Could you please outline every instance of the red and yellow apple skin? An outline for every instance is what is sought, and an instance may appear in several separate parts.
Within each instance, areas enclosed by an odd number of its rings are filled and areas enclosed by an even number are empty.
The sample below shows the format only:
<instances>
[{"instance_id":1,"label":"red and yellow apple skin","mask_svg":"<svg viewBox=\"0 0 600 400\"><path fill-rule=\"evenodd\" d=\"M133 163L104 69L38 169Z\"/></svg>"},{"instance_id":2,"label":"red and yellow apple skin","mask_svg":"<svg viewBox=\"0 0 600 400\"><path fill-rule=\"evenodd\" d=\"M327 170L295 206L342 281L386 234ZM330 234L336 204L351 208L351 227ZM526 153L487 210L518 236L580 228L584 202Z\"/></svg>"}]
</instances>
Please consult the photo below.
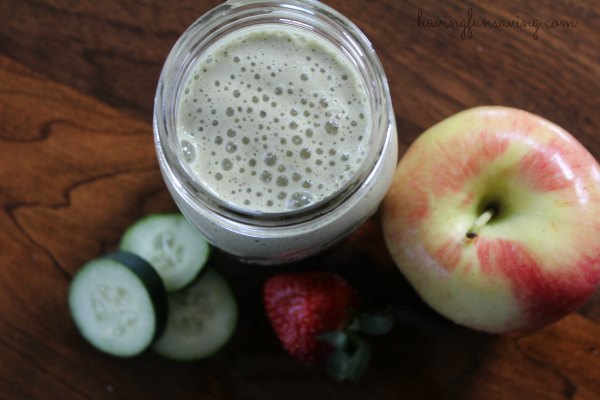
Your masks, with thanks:
<instances>
[{"instance_id":1,"label":"red and yellow apple skin","mask_svg":"<svg viewBox=\"0 0 600 400\"><path fill-rule=\"evenodd\" d=\"M538 329L571 313L584 303L600 285L600 169L594 157L571 135L556 125L540 117L521 110L503 107L479 107L461 112L430 128L413 143L399 163L393 183L382 205L382 224L386 244L396 264L424 301L441 314L459 324L490 333L525 332ZM479 217L490 209L494 214L487 223Z\"/></svg>"}]
</instances>

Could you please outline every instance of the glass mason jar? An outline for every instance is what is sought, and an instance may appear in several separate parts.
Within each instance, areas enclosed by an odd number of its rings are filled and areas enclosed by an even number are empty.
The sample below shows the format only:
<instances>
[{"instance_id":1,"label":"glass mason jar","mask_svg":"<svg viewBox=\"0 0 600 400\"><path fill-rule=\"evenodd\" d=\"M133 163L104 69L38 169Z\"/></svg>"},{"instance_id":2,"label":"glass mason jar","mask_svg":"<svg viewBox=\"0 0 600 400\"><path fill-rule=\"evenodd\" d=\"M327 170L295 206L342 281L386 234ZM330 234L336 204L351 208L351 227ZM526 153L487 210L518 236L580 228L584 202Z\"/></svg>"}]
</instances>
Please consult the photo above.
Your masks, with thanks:
<instances>
[{"instance_id":1,"label":"glass mason jar","mask_svg":"<svg viewBox=\"0 0 600 400\"><path fill-rule=\"evenodd\" d=\"M246 262L262 264L275 264L295 261L319 252L351 232L374 213L389 187L397 162L397 137L394 115L386 77L379 60L367 38L352 22L336 11L320 2L309 0L263 1L248 1L238 0L222 4L201 17L186 30L173 47L162 70L155 99L153 128L158 160L166 185L181 212L214 246ZM324 40L335 48L345 63L355 71L365 92L366 104L371 113L367 128L368 145L360 163L343 185L321 199L288 209L270 210L246 208L217 193L200 180L190 169L185 148L177 134L179 109L185 86L198 59L231 36L245 29L259 31L264 28L288 29ZM280 136L276 138L263 135L262 140L282 140Z\"/></svg>"}]
</instances>

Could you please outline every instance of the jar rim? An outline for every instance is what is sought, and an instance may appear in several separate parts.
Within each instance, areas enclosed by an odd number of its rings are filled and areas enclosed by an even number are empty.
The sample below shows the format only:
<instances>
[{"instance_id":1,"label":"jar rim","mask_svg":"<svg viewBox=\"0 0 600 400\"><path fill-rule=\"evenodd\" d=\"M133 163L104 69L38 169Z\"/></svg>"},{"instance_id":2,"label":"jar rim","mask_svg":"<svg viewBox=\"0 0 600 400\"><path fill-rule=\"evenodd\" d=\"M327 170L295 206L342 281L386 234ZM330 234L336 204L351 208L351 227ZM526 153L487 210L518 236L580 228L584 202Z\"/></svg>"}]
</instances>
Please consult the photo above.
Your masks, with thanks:
<instances>
[{"instance_id":1,"label":"jar rim","mask_svg":"<svg viewBox=\"0 0 600 400\"><path fill-rule=\"evenodd\" d=\"M387 81L383 68L371 44L361 30L343 15L326 5L314 0L265 1L261 0L233 0L219 5L202 16L189 26L174 45L165 62L159 79L154 106L154 136L158 157L166 161L164 167L170 169L169 178L176 179L174 186L183 191L189 199L201 204L206 210L225 218L249 225L264 226L284 226L306 222L329 212L351 197L356 193L368 178L382 153L390 126L393 122L393 114ZM285 25L310 31L341 48L343 55L352 63L362 80L366 91L371 109L370 143L369 152L354 175L346 184L323 199L297 209L275 212L256 211L239 207L212 194L192 177L174 147L177 146L175 121L177 110L171 103L181 92L188 72L197 57L219 40L244 28L263 25Z\"/></svg>"}]
</instances>

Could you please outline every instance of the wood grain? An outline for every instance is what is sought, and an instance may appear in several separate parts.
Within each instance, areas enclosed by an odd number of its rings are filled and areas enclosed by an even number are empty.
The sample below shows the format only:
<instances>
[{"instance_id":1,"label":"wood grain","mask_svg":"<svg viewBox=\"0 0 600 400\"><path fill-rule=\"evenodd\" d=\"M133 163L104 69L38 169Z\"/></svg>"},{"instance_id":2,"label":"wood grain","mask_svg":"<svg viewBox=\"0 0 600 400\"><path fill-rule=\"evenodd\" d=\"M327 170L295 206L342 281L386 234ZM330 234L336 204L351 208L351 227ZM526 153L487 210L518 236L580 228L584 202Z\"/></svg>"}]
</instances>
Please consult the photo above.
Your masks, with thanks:
<instances>
[{"instance_id":1,"label":"wood grain","mask_svg":"<svg viewBox=\"0 0 600 400\"><path fill-rule=\"evenodd\" d=\"M241 307L239 326L231 343L213 358L199 363L173 364L150 353L128 360L111 358L94 350L79 336L69 316L65 297L70 279L83 262L115 247L124 229L143 214L176 209L163 184L154 155L151 126L153 96L162 64L172 44L188 25L219 2L215 1L162 2L150 0L122 1L0 0L0 281L0 398L73 399L439 399L597 399L600 394L600 298L598 294L575 314L532 335L512 337L486 335L450 324L423 304L395 268L383 246L379 222L374 217L349 238L319 257L279 269L251 269L220 253L215 262L231 282ZM327 2L352 19L371 38L389 77L402 151L428 126L464 108L485 104L502 104L526 109L549 118L571 132L600 159L600 31L600 3L590 0L476 2L467 0L449 2L405 0L348 1L334 0ZM277 270L332 269L344 274L362 290L373 304L393 303L399 322L392 335L375 341L373 362L360 384L333 383L320 372L293 361L282 351L265 318L259 294L263 281ZM510 19L569 20L577 23L573 27L541 30L510 28L472 28L472 38L461 39L461 28L435 28L418 25L419 9L423 19L465 19L468 14L489 20Z\"/></svg>"}]
</instances>

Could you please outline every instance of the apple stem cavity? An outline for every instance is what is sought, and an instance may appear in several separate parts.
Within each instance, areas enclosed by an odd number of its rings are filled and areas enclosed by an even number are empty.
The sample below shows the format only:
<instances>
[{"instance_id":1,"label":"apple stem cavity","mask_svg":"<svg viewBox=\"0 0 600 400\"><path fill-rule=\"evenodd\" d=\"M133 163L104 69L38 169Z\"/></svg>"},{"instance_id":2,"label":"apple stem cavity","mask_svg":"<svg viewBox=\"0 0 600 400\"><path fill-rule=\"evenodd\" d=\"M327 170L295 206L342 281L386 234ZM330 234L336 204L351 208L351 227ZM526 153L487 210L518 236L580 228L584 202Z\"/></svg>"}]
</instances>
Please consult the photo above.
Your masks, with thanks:
<instances>
[{"instance_id":1,"label":"apple stem cavity","mask_svg":"<svg viewBox=\"0 0 600 400\"><path fill-rule=\"evenodd\" d=\"M466 233L466 237L471 240L476 238L479 234L480 230L491 220L494 215L495 210L492 208L486 210L477 218L473 224Z\"/></svg>"}]
</instances>

